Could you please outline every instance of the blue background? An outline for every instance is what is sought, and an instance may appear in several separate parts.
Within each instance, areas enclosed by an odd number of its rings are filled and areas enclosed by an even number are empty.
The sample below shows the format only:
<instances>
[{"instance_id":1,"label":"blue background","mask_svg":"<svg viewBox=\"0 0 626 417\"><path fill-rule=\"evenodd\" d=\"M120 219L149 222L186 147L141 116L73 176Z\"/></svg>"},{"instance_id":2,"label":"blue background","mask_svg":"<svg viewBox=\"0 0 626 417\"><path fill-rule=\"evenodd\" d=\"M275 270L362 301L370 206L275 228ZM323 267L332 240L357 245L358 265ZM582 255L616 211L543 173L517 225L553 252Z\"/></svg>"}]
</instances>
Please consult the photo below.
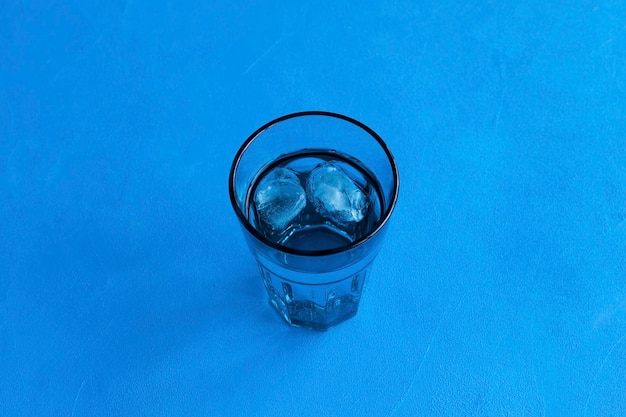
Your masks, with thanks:
<instances>
[{"instance_id":1,"label":"blue background","mask_svg":"<svg viewBox=\"0 0 626 417\"><path fill-rule=\"evenodd\" d=\"M0 4L0 415L5 416L331 416L624 416L626 409L626 4L621 1L441 1L301 2L2 0ZM238 147L259 125L286 113L311 109L338 111L368 124L384 138L397 158L402 181L400 198L357 317L325 333L287 327L269 306L254 262L245 245L227 195L228 168Z\"/></svg>"}]
</instances>

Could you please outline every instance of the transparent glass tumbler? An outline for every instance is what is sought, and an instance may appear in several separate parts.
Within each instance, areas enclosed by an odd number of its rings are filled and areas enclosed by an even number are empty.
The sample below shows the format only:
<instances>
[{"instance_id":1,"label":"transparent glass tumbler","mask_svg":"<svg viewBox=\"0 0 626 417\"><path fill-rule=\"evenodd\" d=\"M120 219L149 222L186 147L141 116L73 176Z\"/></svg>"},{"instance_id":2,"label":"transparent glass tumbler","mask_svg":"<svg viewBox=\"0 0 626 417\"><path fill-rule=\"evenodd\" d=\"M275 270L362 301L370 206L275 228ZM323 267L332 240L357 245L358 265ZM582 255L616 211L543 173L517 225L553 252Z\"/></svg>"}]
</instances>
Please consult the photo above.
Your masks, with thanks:
<instances>
[{"instance_id":1,"label":"transparent glass tumbler","mask_svg":"<svg viewBox=\"0 0 626 417\"><path fill-rule=\"evenodd\" d=\"M325 330L355 316L372 264L380 249L385 229L398 197L399 183L397 166L391 153L382 139L371 129L362 123L340 114L320 111L308 111L283 116L262 126L247 139L236 154L229 176L229 193L233 208L241 224L246 242L256 260L271 304L288 324L319 330ZM342 203L356 204L357 209L349 207L334 217L323 217L336 206L333 201L317 201L306 191L306 207L290 228L277 238L263 230L262 217L255 209L255 190L264 175L274 167L281 166L280 161L290 161L289 172L296 172L303 186L294 186L302 192L307 189L315 164L333 175L341 171L340 177L316 174L316 187L338 186L336 194L328 194ZM357 167L362 174L354 182L361 191L355 191L345 177L356 177L350 167ZM346 232L338 229L338 217L342 219L350 215ZM362 195L368 195L370 208L362 213L357 210L368 205L362 203ZM349 168L337 169L334 164L341 163ZM298 155L303 156L310 166L299 160ZM358 193L358 202L354 203L354 193Z\"/></svg>"}]
</instances>

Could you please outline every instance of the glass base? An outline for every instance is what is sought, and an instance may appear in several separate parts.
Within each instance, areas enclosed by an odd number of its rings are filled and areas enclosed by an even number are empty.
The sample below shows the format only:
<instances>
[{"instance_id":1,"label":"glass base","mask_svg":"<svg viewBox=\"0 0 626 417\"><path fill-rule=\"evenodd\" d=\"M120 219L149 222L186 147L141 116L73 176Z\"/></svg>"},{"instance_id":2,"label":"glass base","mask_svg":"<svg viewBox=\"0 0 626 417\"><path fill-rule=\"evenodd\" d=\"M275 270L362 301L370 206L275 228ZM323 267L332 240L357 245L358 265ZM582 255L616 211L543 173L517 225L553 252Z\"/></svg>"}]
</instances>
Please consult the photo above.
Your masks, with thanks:
<instances>
[{"instance_id":1,"label":"glass base","mask_svg":"<svg viewBox=\"0 0 626 417\"><path fill-rule=\"evenodd\" d=\"M291 282L272 273L260 265L261 274L268 294L270 304L289 325L324 331L345 321L355 316L357 313L361 296L368 270L367 268L356 274L345 279L329 284L310 285Z\"/></svg>"},{"instance_id":2,"label":"glass base","mask_svg":"<svg viewBox=\"0 0 626 417\"><path fill-rule=\"evenodd\" d=\"M337 298L331 305L322 306L310 301L297 301L286 304L282 299L274 296L270 296L269 303L288 324L297 327L302 327L320 331L324 331L353 317L357 314L359 302L358 298L347 296L341 298Z\"/></svg>"}]
</instances>

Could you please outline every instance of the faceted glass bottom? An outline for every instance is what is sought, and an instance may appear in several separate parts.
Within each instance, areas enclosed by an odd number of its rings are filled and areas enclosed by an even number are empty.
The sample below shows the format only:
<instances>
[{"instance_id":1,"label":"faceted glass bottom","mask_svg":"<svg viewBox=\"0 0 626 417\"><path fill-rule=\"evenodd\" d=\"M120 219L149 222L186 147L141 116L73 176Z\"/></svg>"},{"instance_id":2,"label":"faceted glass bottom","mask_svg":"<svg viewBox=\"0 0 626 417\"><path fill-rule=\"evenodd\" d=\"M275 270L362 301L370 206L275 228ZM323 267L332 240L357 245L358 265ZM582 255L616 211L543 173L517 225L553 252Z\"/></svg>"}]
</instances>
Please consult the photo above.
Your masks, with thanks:
<instances>
[{"instance_id":1,"label":"faceted glass bottom","mask_svg":"<svg viewBox=\"0 0 626 417\"><path fill-rule=\"evenodd\" d=\"M340 281L329 284L317 285L310 285L290 282L272 273L260 265L261 274L269 297L269 303L289 325L324 331L355 316L357 312L367 273L367 269Z\"/></svg>"}]
</instances>

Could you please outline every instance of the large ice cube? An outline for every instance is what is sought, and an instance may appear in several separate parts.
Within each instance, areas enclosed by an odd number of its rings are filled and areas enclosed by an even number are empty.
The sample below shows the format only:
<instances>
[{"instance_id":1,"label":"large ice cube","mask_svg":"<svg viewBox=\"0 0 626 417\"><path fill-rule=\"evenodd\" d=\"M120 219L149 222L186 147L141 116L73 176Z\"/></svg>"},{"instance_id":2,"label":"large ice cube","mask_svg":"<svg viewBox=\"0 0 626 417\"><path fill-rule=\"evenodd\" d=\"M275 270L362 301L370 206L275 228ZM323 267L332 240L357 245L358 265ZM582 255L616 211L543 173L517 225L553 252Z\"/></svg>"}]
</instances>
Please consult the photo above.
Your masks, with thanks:
<instances>
[{"instance_id":1,"label":"large ice cube","mask_svg":"<svg viewBox=\"0 0 626 417\"><path fill-rule=\"evenodd\" d=\"M307 194L308 198L314 205L317 212L321 215L340 225L345 225L361 221L364 217L367 211L369 204L368 198L358 185L339 167L334 164L330 161L323 164L312 170L307 181Z\"/></svg>"},{"instance_id":2,"label":"large ice cube","mask_svg":"<svg viewBox=\"0 0 626 417\"><path fill-rule=\"evenodd\" d=\"M264 177L260 181L256 189L254 199L256 210L261 220L271 228L273 232L280 232L286 229L290 223L302 210L306 205L306 194L295 172L289 169L279 167L271 171Z\"/></svg>"}]
</instances>

